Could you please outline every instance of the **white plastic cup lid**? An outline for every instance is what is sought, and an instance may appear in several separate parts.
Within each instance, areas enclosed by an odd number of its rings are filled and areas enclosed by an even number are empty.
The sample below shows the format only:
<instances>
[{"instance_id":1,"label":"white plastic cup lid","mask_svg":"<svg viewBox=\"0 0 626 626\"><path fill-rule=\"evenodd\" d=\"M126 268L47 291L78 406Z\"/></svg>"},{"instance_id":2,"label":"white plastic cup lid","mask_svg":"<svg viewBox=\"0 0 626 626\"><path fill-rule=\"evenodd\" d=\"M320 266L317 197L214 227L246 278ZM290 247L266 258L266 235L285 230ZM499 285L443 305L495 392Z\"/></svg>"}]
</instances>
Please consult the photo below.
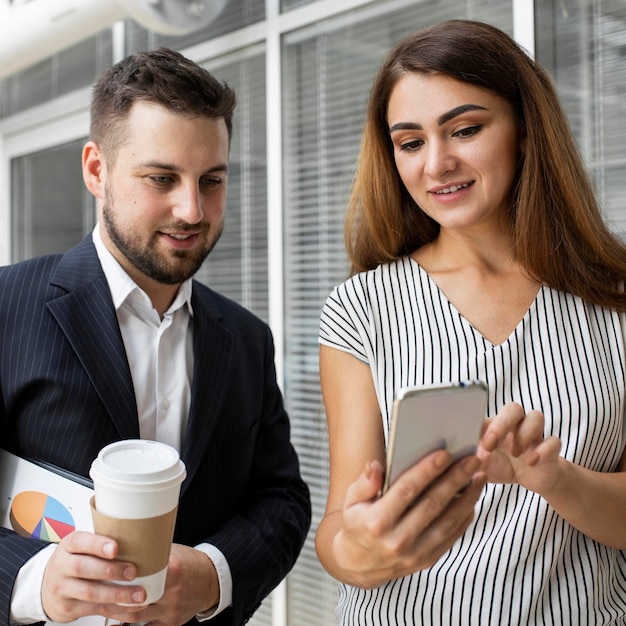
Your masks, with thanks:
<instances>
[{"instance_id":1,"label":"white plastic cup lid","mask_svg":"<svg viewBox=\"0 0 626 626\"><path fill-rule=\"evenodd\" d=\"M90 474L93 480L101 477L109 481L127 484L131 483L145 486L176 480L182 482L186 473L184 463L180 460L178 451L170 446L156 441L134 439L115 442L104 447L92 464Z\"/></svg>"}]
</instances>

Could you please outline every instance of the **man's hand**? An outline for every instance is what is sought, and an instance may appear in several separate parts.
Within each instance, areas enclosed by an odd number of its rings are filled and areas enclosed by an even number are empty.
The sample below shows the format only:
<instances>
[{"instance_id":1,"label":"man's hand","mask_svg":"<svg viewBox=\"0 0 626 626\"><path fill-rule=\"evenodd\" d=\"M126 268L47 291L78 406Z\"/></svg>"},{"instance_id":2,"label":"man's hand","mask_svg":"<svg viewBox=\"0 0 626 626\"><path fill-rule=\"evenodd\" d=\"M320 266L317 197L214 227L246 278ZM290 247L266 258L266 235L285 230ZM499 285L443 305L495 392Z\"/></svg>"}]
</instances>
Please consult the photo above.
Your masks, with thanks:
<instances>
[{"instance_id":1,"label":"man's hand","mask_svg":"<svg viewBox=\"0 0 626 626\"><path fill-rule=\"evenodd\" d=\"M128 583L136 578L136 567L131 563L115 560L119 549L116 542L106 537L75 531L61 541L48 562L44 574L42 589L43 608L50 620L64 623L89 615L100 615L121 622L150 622L173 626L180 626L196 615L217 606L219 602L219 583L216 570L211 560L204 553L189 547L173 543L171 551L164 595L156 602L147 606L143 604L147 594L142 587ZM125 585L115 584L115 581L125 581Z\"/></svg>"},{"instance_id":2,"label":"man's hand","mask_svg":"<svg viewBox=\"0 0 626 626\"><path fill-rule=\"evenodd\" d=\"M208 556L196 549L178 544L172 544L164 595L156 602L146 607L135 616L135 621L150 622L152 626L160 625L179 626L185 623L198 614L217 606L220 598L218 577L213 563Z\"/></svg>"},{"instance_id":3,"label":"man's hand","mask_svg":"<svg viewBox=\"0 0 626 626\"><path fill-rule=\"evenodd\" d=\"M116 542L106 537L84 532L73 532L65 537L59 544L47 563L43 579L41 595L44 610L49 619L58 622L69 622L86 615L101 615L107 617L113 617L121 621L134 622L139 607L121 607L116 605L121 603L142 605L146 597L146 591L140 586L111 584L115 581L132 581L136 576L136 567L131 563L115 560L119 549Z\"/></svg>"}]
</instances>

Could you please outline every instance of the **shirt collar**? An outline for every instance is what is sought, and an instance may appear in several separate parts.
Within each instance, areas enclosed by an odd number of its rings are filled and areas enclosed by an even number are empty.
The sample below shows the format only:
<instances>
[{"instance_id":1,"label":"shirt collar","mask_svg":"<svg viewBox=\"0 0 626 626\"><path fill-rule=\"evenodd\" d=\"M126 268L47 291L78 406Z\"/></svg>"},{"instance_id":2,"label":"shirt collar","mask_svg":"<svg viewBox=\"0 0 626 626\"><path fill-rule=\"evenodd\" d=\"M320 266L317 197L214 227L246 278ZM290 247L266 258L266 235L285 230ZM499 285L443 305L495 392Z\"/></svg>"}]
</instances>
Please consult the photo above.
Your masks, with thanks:
<instances>
[{"instance_id":1,"label":"shirt collar","mask_svg":"<svg viewBox=\"0 0 626 626\"><path fill-rule=\"evenodd\" d=\"M136 292L142 296L146 302L150 302L148 295L135 283L105 246L100 233L99 223L97 223L92 233L92 237L98 257L109 286L116 311L121 307L131 294ZM194 316L191 302L192 286L192 279L188 278L180 286L175 299L167 312L173 312L182 306L186 305L190 315Z\"/></svg>"}]
</instances>

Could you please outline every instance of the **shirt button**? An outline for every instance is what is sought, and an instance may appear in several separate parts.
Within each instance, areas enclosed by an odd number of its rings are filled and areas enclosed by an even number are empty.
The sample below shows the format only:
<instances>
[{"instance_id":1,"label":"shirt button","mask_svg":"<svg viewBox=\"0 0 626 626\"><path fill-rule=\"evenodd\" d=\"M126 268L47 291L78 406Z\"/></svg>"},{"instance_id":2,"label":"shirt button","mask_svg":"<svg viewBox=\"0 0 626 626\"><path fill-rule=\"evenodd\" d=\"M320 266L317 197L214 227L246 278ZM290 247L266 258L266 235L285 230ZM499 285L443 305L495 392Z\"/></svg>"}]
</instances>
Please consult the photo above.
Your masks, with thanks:
<instances>
[{"instance_id":1,"label":"shirt button","mask_svg":"<svg viewBox=\"0 0 626 626\"><path fill-rule=\"evenodd\" d=\"M165 399L162 403L162 407L165 409L169 409L170 405L170 404L169 400Z\"/></svg>"}]
</instances>

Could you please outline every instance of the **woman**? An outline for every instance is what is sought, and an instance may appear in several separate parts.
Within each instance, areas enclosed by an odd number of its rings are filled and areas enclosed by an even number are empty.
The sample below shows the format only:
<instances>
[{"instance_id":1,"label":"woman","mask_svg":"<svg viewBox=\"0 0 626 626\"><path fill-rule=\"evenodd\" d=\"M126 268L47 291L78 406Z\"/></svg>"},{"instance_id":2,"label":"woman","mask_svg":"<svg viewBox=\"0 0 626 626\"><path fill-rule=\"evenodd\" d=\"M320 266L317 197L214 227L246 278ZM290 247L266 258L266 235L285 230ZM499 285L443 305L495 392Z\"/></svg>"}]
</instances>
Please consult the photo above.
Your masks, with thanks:
<instances>
[{"instance_id":1,"label":"woman","mask_svg":"<svg viewBox=\"0 0 626 626\"><path fill-rule=\"evenodd\" d=\"M318 555L326 569L341 583L338 613L343 624L626 624L626 470L624 434L626 301L622 285L626 272L626 248L606 227L565 116L549 78L506 34L486 24L451 20L411 36L391 50L373 85L356 179L346 218L346 242L353 269L351 278L334 290L323 309L320 336L320 372L329 428L331 464L327 510L316 535ZM477 454L451 466L448 453L439 450L405 472L389 491L380 496L392 401L399 387L481 378L489 388L488 417Z\"/></svg>"}]
</instances>

